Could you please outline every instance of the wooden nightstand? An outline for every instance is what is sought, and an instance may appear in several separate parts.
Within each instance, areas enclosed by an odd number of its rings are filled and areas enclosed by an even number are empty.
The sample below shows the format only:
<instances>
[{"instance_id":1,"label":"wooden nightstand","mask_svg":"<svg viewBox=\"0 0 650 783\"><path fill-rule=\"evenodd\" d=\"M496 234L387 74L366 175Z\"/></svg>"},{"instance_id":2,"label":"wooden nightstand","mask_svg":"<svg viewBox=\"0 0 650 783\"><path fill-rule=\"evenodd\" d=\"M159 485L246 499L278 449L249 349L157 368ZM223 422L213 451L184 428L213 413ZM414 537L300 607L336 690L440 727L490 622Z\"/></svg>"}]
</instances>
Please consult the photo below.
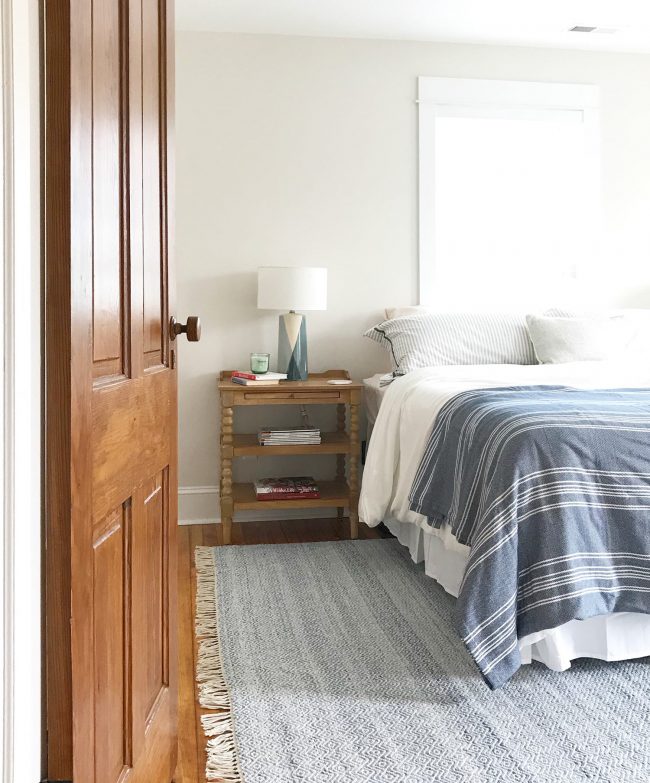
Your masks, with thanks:
<instances>
[{"instance_id":1,"label":"wooden nightstand","mask_svg":"<svg viewBox=\"0 0 650 783\"><path fill-rule=\"evenodd\" d=\"M233 514L237 510L247 510L337 507L338 519L342 520L345 505L349 508L350 536L355 540L358 536L359 459L360 450L359 429L359 407L362 395L362 384L355 382L344 385L333 385L326 382L331 379L349 379L349 374L343 370L331 370L323 373L310 373L307 381L284 381L277 385L259 387L239 385L230 380L232 370L221 372L218 385L221 407L221 425L220 448L221 459L220 498L224 543L230 544ZM319 481L321 497L317 499L269 501L257 501L252 484L232 483L232 465L234 457L301 455L308 454L336 454L336 478L332 481ZM260 446L256 434L233 434L234 408L241 406L282 405L315 405L337 405L337 431L322 434L322 443L317 445ZM346 431L346 406L349 406L349 432ZM346 459L349 455L350 459L346 479Z\"/></svg>"}]
</instances>

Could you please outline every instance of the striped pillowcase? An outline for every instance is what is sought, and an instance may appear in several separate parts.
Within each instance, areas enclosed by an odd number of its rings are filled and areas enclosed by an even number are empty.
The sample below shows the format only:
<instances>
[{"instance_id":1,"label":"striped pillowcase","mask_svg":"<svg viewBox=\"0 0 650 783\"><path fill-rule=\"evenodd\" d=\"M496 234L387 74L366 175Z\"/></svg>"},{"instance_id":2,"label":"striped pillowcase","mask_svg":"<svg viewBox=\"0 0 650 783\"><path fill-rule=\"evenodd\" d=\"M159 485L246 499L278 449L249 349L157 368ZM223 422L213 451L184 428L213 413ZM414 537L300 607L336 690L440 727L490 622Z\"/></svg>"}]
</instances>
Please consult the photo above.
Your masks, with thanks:
<instances>
[{"instance_id":1,"label":"striped pillowcase","mask_svg":"<svg viewBox=\"0 0 650 783\"><path fill-rule=\"evenodd\" d=\"M477 313L429 313L416 315L409 315L386 321L371 328L363 335L384 346L390 353L394 376L403 375L417 368L451 365L517 364L522 365L537 364L534 349L529 336L524 315Z\"/></svg>"}]
</instances>

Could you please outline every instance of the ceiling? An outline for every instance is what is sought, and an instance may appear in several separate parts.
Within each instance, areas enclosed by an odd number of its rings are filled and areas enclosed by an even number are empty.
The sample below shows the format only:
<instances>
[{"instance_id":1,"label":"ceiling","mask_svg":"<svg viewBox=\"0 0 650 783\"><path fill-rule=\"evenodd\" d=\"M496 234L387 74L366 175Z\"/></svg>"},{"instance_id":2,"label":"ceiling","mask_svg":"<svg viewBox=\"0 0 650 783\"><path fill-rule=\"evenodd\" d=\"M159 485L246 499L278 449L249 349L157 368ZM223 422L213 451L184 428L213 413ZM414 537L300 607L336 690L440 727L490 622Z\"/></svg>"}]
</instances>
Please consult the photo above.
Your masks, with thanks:
<instances>
[{"instance_id":1,"label":"ceiling","mask_svg":"<svg viewBox=\"0 0 650 783\"><path fill-rule=\"evenodd\" d=\"M650 0L500 0L176 0L177 29L265 34L430 41L448 41L522 45L618 51L650 52ZM569 33L569 28L578 25L614 29L619 32Z\"/></svg>"}]
</instances>

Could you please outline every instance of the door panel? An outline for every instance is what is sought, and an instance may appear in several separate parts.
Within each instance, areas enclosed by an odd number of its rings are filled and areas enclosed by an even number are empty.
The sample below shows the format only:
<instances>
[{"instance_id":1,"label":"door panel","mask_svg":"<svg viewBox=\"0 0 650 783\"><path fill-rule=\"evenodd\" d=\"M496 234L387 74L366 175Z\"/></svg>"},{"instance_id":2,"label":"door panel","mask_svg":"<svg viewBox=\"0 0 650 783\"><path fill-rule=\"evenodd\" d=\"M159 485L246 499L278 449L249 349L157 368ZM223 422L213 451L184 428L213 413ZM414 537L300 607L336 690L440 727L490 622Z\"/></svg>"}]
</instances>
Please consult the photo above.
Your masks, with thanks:
<instances>
[{"instance_id":1,"label":"door panel","mask_svg":"<svg viewBox=\"0 0 650 783\"><path fill-rule=\"evenodd\" d=\"M126 505L110 515L98 526L98 536L93 545L93 564L94 598L93 602L94 632L95 707L94 722L95 750L95 774L98 783L115 783L130 765L131 731L127 723L129 696L128 689L129 671L127 655L129 651L127 641L130 634L130 613L125 610L129 597L129 531L126 522Z\"/></svg>"},{"instance_id":2,"label":"door panel","mask_svg":"<svg viewBox=\"0 0 650 783\"><path fill-rule=\"evenodd\" d=\"M93 0L92 60L92 95L93 117L92 139L93 161L92 175L93 197L93 351L95 377L124 374L123 357L124 332L123 303L124 260L122 251L121 188L123 165L123 152L121 142L121 98L123 87L121 75L120 4L114 0Z\"/></svg>"},{"instance_id":3,"label":"door panel","mask_svg":"<svg viewBox=\"0 0 650 783\"><path fill-rule=\"evenodd\" d=\"M166 256L161 251L161 207L160 192L161 180L157 177L145 177L143 181L144 291L144 365L148 368L164 364L163 326L167 321L165 309L166 270L161 268L161 260ZM161 29L160 8L158 0L142 0L142 22L144 31L142 61L143 105L142 109L143 125L143 164L145 172L160 170L161 148L161 132L159 91L160 87L160 35Z\"/></svg>"},{"instance_id":4,"label":"door panel","mask_svg":"<svg viewBox=\"0 0 650 783\"><path fill-rule=\"evenodd\" d=\"M173 279L169 261L169 130L172 115L173 9L170 0L63 0L44 4L45 114L45 204L46 343L57 346L56 362L46 345L47 460L69 467L59 487L47 487L47 540L68 542L48 549L47 633L60 647L48 646L48 777L86 783L169 783L174 773L176 754L176 656L175 599L177 499L177 374L168 329Z\"/></svg>"},{"instance_id":5,"label":"door panel","mask_svg":"<svg viewBox=\"0 0 650 783\"><path fill-rule=\"evenodd\" d=\"M141 534L143 551L146 555L142 577L143 600L148 621L146 631L144 654L145 668L144 677L140 685L143 689L144 719L147 724L150 720L155 707L167 682L167 667L165 637L165 629L167 621L167 602L165 578L165 564L168 556L166 529L167 523L164 473L160 473L145 484L145 493Z\"/></svg>"}]
</instances>

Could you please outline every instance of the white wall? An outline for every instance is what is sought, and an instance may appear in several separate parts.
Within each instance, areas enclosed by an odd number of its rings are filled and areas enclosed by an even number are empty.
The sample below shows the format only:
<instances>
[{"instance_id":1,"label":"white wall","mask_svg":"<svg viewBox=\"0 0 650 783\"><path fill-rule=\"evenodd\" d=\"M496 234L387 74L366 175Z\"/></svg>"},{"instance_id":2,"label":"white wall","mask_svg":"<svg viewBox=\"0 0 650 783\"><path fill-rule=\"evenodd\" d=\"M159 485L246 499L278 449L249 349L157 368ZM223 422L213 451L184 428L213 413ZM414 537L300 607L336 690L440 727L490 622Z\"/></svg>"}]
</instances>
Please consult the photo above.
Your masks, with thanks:
<instances>
[{"instance_id":1,"label":"white wall","mask_svg":"<svg viewBox=\"0 0 650 783\"><path fill-rule=\"evenodd\" d=\"M245 366L250 350L276 351L276 315L255 310L257 266L285 264L328 266L330 279L328 311L308 315L310 369L348 368L357 379L388 368L380 348L360 335L381 317L384 306L417 302L417 140L416 79L418 75L595 83L601 87L605 236L619 303L649 304L650 296L650 56L486 46L178 32L177 40L177 256L179 316L200 314L204 326L201 344L183 346L180 358L180 485L206 489L181 498L181 517L215 517L218 468L218 426L215 378L219 369ZM239 470L252 474L255 465L242 465ZM257 420L241 424L254 431Z\"/></svg>"}]
</instances>

